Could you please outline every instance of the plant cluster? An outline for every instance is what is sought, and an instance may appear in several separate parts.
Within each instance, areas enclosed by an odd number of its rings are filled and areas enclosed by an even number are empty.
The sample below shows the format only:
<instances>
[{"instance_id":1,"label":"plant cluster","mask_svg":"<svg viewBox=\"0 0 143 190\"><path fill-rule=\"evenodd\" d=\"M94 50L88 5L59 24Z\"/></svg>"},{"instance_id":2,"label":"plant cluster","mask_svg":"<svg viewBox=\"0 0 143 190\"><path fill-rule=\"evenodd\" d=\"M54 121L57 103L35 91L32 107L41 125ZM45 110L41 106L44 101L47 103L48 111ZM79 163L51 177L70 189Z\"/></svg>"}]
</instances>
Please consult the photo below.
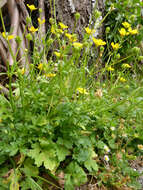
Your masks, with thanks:
<instances>
[{"instance_id":1,"label":"plant cluster","mask_svg":"<svg viewBox=\"0 0 143 190\"><path fill-rule=\"evenodd\" d=\"M0 94L0 189L4 190L8 189L13 190L44 190L52 188L72 190L88 181L106 189L124 189L133 190L141 188L137 181L140 173L131 168L128 161L134 159L138 156L142 155L143 147L142 141L143 139L142 122L143 114L143 81L138 80L137 75L133 81L131 69L136 75L136 71L132 65L128 63L123 63L121 69L115 67L115 63L120 63L126 58L122 58L118 52L123 47L128 49L125 44L126 37L133 38L138 37L139 30L126 21L122 22L122 26L118 30L119 40L98 39L94 37L95 30L87 26L84 30L84 36L81 42L78 37L74 32L70 33L67 26L63 22L56 23L54 18L50 19L51 27L46 36L42 37L41 27L45 20L38 18L40 28L35 28L34 26L28 27L29 32L26 37L33 46L33 51L31 55L31 63L28 69L25 67L19 68L18 62L14 58L14 63L9 69L7 74L9 78L9 97ZM96 60L91 64L89 64L91 48L93 52L98 53ZM2 34L9 45L10 38L20 39L5 32ZM32 11L38 9L33 5L27 4L28 8ZM28 49L24 49L24 55L28 60ZM12 76L16 76L16 82L12 82ZM27 23L31 22L31 18L27 18ZM100 65L105 58L105 65ZM108 49L108 57L104 56Z\"/></svg>"}]
</instances>

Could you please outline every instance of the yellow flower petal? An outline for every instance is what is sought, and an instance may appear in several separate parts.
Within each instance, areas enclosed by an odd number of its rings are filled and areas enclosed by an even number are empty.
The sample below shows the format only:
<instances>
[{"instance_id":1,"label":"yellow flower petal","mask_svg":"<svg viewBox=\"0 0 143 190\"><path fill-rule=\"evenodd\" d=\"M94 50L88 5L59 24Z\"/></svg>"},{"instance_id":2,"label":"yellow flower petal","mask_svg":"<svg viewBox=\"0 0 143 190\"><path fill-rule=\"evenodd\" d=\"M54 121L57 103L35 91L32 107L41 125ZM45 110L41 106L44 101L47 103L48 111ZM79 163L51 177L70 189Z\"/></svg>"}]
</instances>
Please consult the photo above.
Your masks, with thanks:
<instances>
[{"instance_id":1,"label":"yellow flower petal","mask_svg":"<svg viewBox=\"0 0 143 190\"><path fill-rule=\"evenodd\" d=\"M61 57L61 53L55 51L54 53L57 57Z\"/></svg>"},{"instance_id":2,"label":"yellow flower petal","mask_svg":"<svg viewBox=\"0 0 143 190\"><path fill-rule=\"evenodd\" d=\"M40 70L43 70L43 63L40 63L38 66L39 71Z\"/></svg>"},{"instance_id":3,"label":"yellow flower petal","mask_svg":"<svg viewBox=\"0 0 143 190\"><path fill-rule=\"evenodd\" d=\"M24 75L25 73L25 68L22 68L21 70L21 74Z\"/></svg>"},{"instance_id":4,"label":"yellow flower petal","mask_svg":"<svg viewBox=\"0 0 143 190\"><path fill-rule=\"evenodd\" d=\"M108 68L107 66L107 71L114 71L114 67L113 69L110 65Z\"/></svg>"},{"instance_id":5,"label":"yellow flower petal","mask_svg":"<svg viewBox=\"0 0 143 190\"><path fill-rule=\"evenodd\" d=\"M37 29L39 28L34 28L34 26L31 26L29 29L30 32L34 33L39 30Z\"/></svg>"},{"instance_id":6,"label":"yellow flower petal","mask_svg":"<svg viewBox=\"0 0 143 190\"><path fill-rule=\"evenodd\" d=\"M8 35L8 40L14 39L14 35Z\"/></svg>"},{"instance_id":7,"label":"yellow flower petal","mask_svg":"<svg viewBox=\"0 0 143 190\"><path fill-rule=\"evenodd\" d=\"M2 32L3 39L4 37L6 40L6 36L7 37L5 32Z\"/></svg>"},{"instance_id":8,"label":"yellow flower petal","mask_svg":"<svg viewBox=\"0 0 143 190\"><path fill-rule=\"evenodd\" d=\"M138 34L138 30L136 29L130 29L129 32L131 35L134 35Z\"/></svg>"},{"instance_id":9,"label":"yellow flower petal","mask_svg":"<svg viewBox=\"0 0 143 190\"><path fill-rule=\"evenodd\" d=\"M112 41L111 45L114 50L118 50L120 46L119 45L118 43L113 44L115 43L113 42Z\"/></svg>"},{"instance_id":10,"label":"yellow flower petal","mask_svg":"<svg viewBox=\"0 0 143 190\"><path fill-rule=\"evenodd\" d=\"M41 20L42 19L38 18L38 21L40 25L44 24L45 23L45 19Z\"/></svg>"},{"instance_id":11,"label":"yellow flower petal","mask_svg":"<svg viewBox=\"0 0 143 190\"><path fill-rule=\"evenodd\" d=\"M59 22L59 27L60 25L61 29L67 29L69 27L65 25L61 22Z\"/></svg>"},{"instance_id":12,"label":"yellow flower petal","mask_svg":"<svg viewBox=\"0 0 143 190\"><path fill-rule=\"evenodd\" d=\"M36 10L37 8L33 5L31 5L27 4L27 7L32 11Z\"/></svg>"},{"instance_id":13,"label":"yellow flower petal","mask_svg":"<svg viewBox=\"0 0 143 190\"><path fill-rule=\"evenodd\" d=\"M91 29L88 27L85 28L86 33L90 35L91 34L95 33L96 31Z\"/></svg>"},{"instance_id":14,"label":"yellow flower petal","mask_svg":"<svg viewBox=\"0 0 143 190\"><path fill-rule=\"evenodd\" d=\"M81 88L77 88L77 91L81 94L86 94L87 96L88 92L85 90L87 89Z\"/></svg>"},{"instance_id":15,"label":"yellow flower petal","mask_svg":"<svg viewBox=\"0 0 143 190\"><path fill-rule=\"evenodd\" d=\"M106 45L106 42L101 39L97 39L93 37L93 39L92 37L93 41L98 48L98 46L102 46Z\"/></svg>"},{"instance_id":16,"label":"yellow flower petal","mask_svg":"<svg viewBox=\"0 0 143 190\"><path fill-rule=\"evenodd\" d=\"M119 82L124 82L122 83L126 82L126 79L122 77L121 76L119 80L121 81Z\"/></svg>"},{"instance_id":17,"label":"yellow flower petal","mask_svg":"<svg viewBox=\"0 0 143 190\"><path fill-rule=\"evenodd\" d=\"M68 41L75 42L77 41L77 38L75 34L73 34L65 33L65 36L70 40Z\"/></svg>"},{"instance_id":18,"label":"yellow flower petal","mask_svg":"<svg viewBox=\"0 0 143 190\"><path fill-rule=\"evenodd\" d=\"M125 28L121 28L119 31L119 32L121 36L125 36L126 35L126 31Z\"/></svg>"},{"instance_id":19,"label":"yellow flower petal","mask_svg":"<svg viewBox=\"0 0 143 190\"><path fill-rule=\"evenodd\" d=\"M83 46L83 44L78 42L74 42L73 45L75 48L82 48Z\"/></svg>"},{"instance_id":20,"label":"yellow flower petal","mask_svg":"<svg viewBox=\"0 0 143 190\"><path fill-rule=\"evenodd\" d=\"M123 22L122 24L125 28L129 28L131 25L127 22Z\"/></svg>"},{"instance_id":21,"label":"yellow flower petal","mask_svg":"<svg viewBox=\"0 0 143 190\"><path fill-rule=\"evenodd\" d=\"M132 67L128 64L123 64L122 67L125 68L130 68Z\"/></svg>"},{"instance_id":22,"label":"yellow flower petal","mask_svg":"<svg viewBox=\"0 0 143 190\"><path fill-rule=\"evenodd\" d=\"M51 78L56 76L56 74L50 73L44 75L47 76L45 77Z\"/></svg>"}]
</instances>

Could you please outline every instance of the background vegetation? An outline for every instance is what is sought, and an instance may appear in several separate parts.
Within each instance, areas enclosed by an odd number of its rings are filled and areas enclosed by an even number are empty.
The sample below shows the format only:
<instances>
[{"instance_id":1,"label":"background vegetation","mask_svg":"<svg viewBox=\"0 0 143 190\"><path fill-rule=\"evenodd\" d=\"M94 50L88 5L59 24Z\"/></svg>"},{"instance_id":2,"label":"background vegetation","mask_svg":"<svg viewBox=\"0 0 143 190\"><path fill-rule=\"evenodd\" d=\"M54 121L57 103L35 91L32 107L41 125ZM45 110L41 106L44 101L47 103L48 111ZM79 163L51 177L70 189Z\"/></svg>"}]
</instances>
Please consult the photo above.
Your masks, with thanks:
<instances>
[{"instance_id":1,"label":"background vegetation","mask_svg":"<svg viewBox=\"0 0 143 190\"><path fill-rule=\"evenodd\" d=\"M21 45L21 36L15 36L6 30L2 13L0 11L3 30L1 34L5 40L12 56L13 64L11 65L7 62L8 73L1 72L1 75L7 75L8 79L6 86L8 90L8 94L0 93L0 190L9 190L38 190L59 189L72 190L86 183L86 189L93 187L96 189L131 190L141 189L138 179L141 174L139 171L132 167L134 161L142 159L143 147L143 132L142 128L143 120L143 98L142 61L143 57L142 52L142 38L143 32L141 15L142 9L142 2L126 0L127 1L108 1L106 4L106 15L96 28L92 28L90 24L83 29L83 38L81 39L74 30L70 32L68 26L61 22L57 22L53 16L49 19L50 27L45 37L42 32L42 26L46 21L39 16L37 22L40 27L33 26L32 16L37 7L27 4L27 8L30 13L30 17L27 17L26 26L28 32L25 36L28 42L29 49L25 48ZM24 53L21 58L25 58L28 62L30 54L31 63L27 69L27 64L21 66L11 48L11 40L15 40L19 46L18 52L22 47ZM102 39L94 35L96 31L104 20L105 26L105 32ZM78 12L74 16L76 21L81 18ZM100 13L96 12L95 16L98 17ZM43 11L40 8L39 15Z\"/></svg>"}]
</instances>

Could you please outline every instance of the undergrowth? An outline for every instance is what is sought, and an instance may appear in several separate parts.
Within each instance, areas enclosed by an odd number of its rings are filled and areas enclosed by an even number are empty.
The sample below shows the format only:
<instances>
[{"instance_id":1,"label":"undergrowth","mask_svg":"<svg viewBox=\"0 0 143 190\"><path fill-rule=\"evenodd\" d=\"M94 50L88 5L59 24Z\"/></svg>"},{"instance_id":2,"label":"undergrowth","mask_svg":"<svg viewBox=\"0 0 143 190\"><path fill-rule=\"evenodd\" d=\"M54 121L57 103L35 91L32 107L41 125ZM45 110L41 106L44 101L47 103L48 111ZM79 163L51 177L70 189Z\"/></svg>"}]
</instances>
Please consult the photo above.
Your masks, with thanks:
<instances>
[{"instance_id":1,"label":"undergrowth","mask_svg":"<svg viewBox=\"0 0 143 190\"><path fill-rule=\"evenodd\" d=\"M30 57L32 62L29 66L28 73L25 67L20 68L19 63L15 60L14 65L9 68L8 76L9 78L9 97L0 94L0 190L9 190L43 190L55 188L59 189L72 190L88 181L90 184L94 183L99 187L105 187L103 189L132 190L141 188L137 181L140 174L129 166L129 160L133 160L142 155L143 147L143 132L142 128L143 108L143 82L138 74L138 66L142 57L140 50L136 43L136 37L140 34L140 30L130 22L125 20L120 22L120 26L117 31L118 33L114 39L107 35L111 33L109 26L106 29L106 40L99 39L94 36L95 31L89 27L85 28L83 32L83 39L79 42L77 34L69 33L68 27L62 23L57 23L51 18L50 20L51 28L48 32L46 37L41 37L39 42L40 28L30 27L27 39L33 43L33 52ZM2 33L9 45L10 38L19 38L6 33ZM131 54L127 53L123 56L123 49L129 50ZM107 14L111 14L114 9L113 4ZM29 51L25 48L25 55L27 59ZM16 81L12 83L12 76L16 76ZM79 19L80 15L77 12L76 19ZM91 58L94 53L94 59L91 63ZM40 24L45 23L39 19ZM29 17L26 22L31 22ZM127 62L129 57L132 61Z\"/></svg>"}]
</instances>

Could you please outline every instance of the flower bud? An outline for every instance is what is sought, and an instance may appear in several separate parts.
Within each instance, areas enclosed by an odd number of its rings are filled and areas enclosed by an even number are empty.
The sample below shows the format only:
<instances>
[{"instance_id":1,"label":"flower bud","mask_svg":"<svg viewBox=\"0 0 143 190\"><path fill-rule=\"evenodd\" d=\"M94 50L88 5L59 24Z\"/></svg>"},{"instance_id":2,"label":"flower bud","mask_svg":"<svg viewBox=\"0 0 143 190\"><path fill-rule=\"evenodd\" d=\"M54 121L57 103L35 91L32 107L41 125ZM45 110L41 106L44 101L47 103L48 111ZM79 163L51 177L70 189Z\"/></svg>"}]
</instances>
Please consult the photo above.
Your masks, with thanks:
<instances>
[{"instance_id":1,"label":"flower bud","mask_svg":"<svg viewBox=\"0 0 143 190\"><path fill-rule=\"evenodd\" d=\"M39 12L40 13L42 13L42 9L40 7Z\"/></svg>"},{"instance_id":2,"label":"flower bud","mask_svg":"<svg viewBox=\"0 0 143 190\"><path fill-rule=\"evenodd\" d=\"M31 34L30 33L26 35L26 38L30 41L33 39Z\"/></svg>"},{"instance_id":3,"label":"flower bud","mask_svg":"<svg viewBox=\"0 0 143 190\"><path fill-rule=\"evenodd\" d=\"M138 59L140 61L142 61L143 60L143 56L139 56Z\"/></svg>"},{"instance_id":4,"label":"flower bud","mask_svg":"<svg viewBox=\"0 0 143 190\"><path fill-rule=\"evenodd\" d=\"M120 55L119 53L116 55L116 59L120 59Z\"/></svg>"},{"instance_id":5,"label":"flower bud","mask_svg":"<svg viewBox=\"0 0 143 190\"><path fill-rule=\"evenodd\" d=\"M55 19L51 18L50 17L49 22L51 25L54 24L54 20Z\"/></svg>"},{"instance_id":6,"label":"flower bud","mask_svg":"<svg viewBox=\"0 0 143 190\"><path fill-rule=\"evenodd\" d=\"M113 2L111 5L111 10L114 10L115 8Z\"/></svg>"},{"instance_id":7,"label":"flower bud","mask_svg":"<svg viewBox=\"0 0 143 190\"><path fill-rule=\"evenodd\" d=\"M21 40L20 36L16 36L16 38L15 39L18 44L20 44L22 40Z\"/></svg>"},{"instance_id":8,"label":"flower bud","mask_svg":"<svg viewBox=\"0 0 143 190\"><path fill-rule=\"evenodd\" d=\"M101 53L102 52L104 51L104 47L102 45L100 48Z\"/></svg>"},{"instance_id":9,"label":"flower bud","mask_svg":"<svg viewBox=\"0 0 143 190\"><path fill-rule=\"evenodd\" d=\"M96 19L100 17L101 15L101 11L100 13L97 9L94 13L94 16Z\"/></svg>"},{"instance_id":10,"label":"flower bud","mask_svg":"<svg viewBox=\"0 0 143 190\"><path fill-rule=\"evenodd\" d=\"M135 15L131 15L130 18L130 19L133 23L135 20L136 15L135 17Z\"/></svg>"},{"instance_id":11,"label":"flower bud","mask_svg":"<svg viewBox=\"0 0 143 190\"><path fill-rule=\"evenodd\" d=\"M136 47L133 47L132 50L133 53L138 54L140 53L140 48Z\"/></svg>"},{"instance_id":12,"label":"flower bud","mask_svg":"<svg viewBox=\"0 0 143 190\"><path fill-rule=\"evenodd\" d=\"M110 31L110 27L106 27L106 33L109 33Z\"/></svg>"},{"instance_id":13,"label":"flower bud","mask_svg":"<svg viewBox=\"0 0 143 190\"><path fill-rule=\"evenodd\" d=\"M75 15L74 15L76 20L79 20L80 16L80 13L78 12L76 12Z\"/></svg>"},{"instance_id":14,"label":"flower bud","mask_svg":"<svg viewBox=\"0 0 143 190\"><path fill-rule=\"evenodd\" d=\"M26 18L26 22L27 24L31 23L31 18L29 17Z\"/></svg>"}]
</instances>

